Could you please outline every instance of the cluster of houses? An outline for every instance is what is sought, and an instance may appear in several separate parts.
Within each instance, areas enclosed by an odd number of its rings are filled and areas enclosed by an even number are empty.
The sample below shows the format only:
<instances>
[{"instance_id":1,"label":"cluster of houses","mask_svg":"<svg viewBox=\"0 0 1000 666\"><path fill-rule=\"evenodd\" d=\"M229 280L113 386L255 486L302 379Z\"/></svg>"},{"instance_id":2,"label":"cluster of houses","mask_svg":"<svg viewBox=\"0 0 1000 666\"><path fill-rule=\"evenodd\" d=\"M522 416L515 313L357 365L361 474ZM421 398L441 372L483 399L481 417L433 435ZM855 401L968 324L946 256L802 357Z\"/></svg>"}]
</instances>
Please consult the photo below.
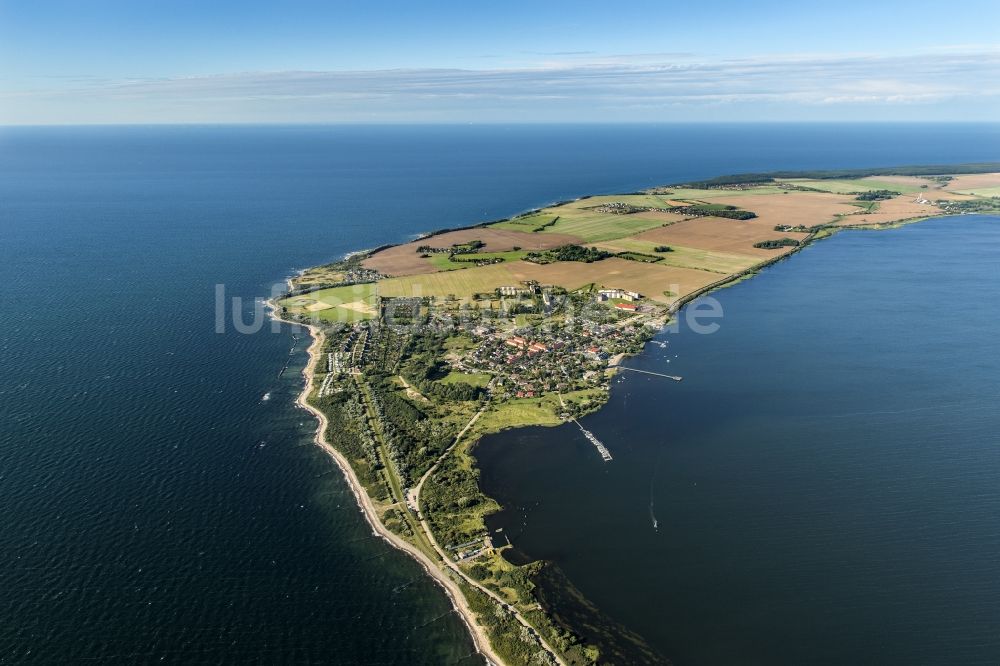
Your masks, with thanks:
<instances>
[{"instance_id":1,"label":"cluster of houses","mask_svg":"<svg viewBox=\"0 0 1000 666\"><path fill-rule=\"evenodd\" d=\"M581 327L561 326L551 329L537 330L528 328L515 330L513 334L479 325L469 331L479 343L478 347L461 360L462 370L487 372L500 378L498 385L509 397L529 398L553 391L568 391L598 386L602 383L610 354L634 350L637 344L641 344L641 333L632 327L587 323Z\"/></svg>"},{"instance_id":2,"label":"cluster of houses","mask_svg":"<svg viewBox=\"0 0 1000 666\"><path fill-rule=\"evenodd\" d=\"M378 271L360 266L344 270L342 282L348 284L368 283L375 282L386 277Z\"/></svg>"},{"instance_id":3,"label":"cluster of houses","mask_svg":"<svg viewBox=\"0 0 1000 666\"><path fill-rule=\"evenodd\" d=\"M311 271L292 279L292 288L287 292L287 296L306 293L328 288L358 284L374 283L386 276L375 270L356 265L346 268L339 274L339 282L317 281L317 279Z\"/></svg>"},{"instance_id":4,"label":"cluster of houses","mask_svg":"<svg viewBox=\"0 0 1000 666\"><path fill-rule=\"evenodd\" d=\"M478 347L463 360L467 370L485 371L502 377L499 384L510 397L534 397L546 391L571 390L571 377L578 374L575 370L575 364L586 360L579 357L574 360L572 351L563 338L547 337L545 341L534 339L527 332L506 338L502 333L492 333L483 338Z\"/></svg>"},{"instance_id":5,"label":"cluster of houses","mask_svg":"<svg viewBox=\"0 0 1000 666\"><path fill-rule=\"evenodd\" d=\"M544 352L548 352L549 348L541 342L532 342L520 336L513 336L505 340L506 344L520 350L522 350L530 354L534 354Z\"/></svg>"}]
</instances>

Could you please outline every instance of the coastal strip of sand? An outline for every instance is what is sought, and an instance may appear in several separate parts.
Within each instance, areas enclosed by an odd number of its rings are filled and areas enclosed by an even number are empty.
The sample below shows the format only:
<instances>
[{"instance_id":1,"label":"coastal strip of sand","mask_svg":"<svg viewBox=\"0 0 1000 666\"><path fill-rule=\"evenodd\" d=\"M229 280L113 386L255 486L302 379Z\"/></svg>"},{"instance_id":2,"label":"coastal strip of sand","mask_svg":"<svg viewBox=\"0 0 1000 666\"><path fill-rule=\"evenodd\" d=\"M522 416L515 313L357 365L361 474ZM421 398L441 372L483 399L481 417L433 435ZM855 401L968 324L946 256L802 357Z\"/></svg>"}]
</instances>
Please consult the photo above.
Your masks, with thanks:
<instances>
[{"instance_id":1,"label":"coastal strip of sand","mask_svg":"<svg viewBox=\"0 0 1000 666\"><path fill-rule=\"evenodd\" d=\"M382 524L375 506L352 469L349 462L326 438L327 418L322 412L309 404L308 399L324 339L322 331L317 327L283 319L274 303L269 303L270 316L286 323L307 328L313 340L308 350L309 360L303 372L305 383L302 391L296 399L296 404L316 417L318 423L313 441L330 456L341 470L361 510L362 514L375 533L394 547L413 557L444 590L452 605L467 627L477 650L491 663L497 665L505 663L494 651L486 634L456 583L424 553L389 530Z\"/></svg>"}]
</instances>

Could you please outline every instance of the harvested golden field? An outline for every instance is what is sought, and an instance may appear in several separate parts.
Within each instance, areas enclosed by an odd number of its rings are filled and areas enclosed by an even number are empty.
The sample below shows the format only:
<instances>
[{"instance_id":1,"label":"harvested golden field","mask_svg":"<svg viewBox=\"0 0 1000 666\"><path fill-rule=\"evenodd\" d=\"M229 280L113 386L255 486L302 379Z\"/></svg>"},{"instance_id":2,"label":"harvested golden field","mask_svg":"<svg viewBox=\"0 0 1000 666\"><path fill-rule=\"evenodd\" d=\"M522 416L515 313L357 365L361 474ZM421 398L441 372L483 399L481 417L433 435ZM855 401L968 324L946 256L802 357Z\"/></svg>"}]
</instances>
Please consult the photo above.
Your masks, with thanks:
<instances>
[{"instance_id":1,"label":"harvested golden field","mask_svg":"<svg viewBox=\"0 0 1000 666\"><path fill-rule=\"evenodd\" d=\"M846 216L840 219L837 224L841 226L853 225L887 224L897 221L940 214L941 210L933 204L922 204L916 203L914 195L908 194L888 200L880 201L877 209L872 213L859 213Z\"/></svg>"},{"instance_id":2,"label":"harvested golden field","mask_svg":"<svg viewBox=\"0 0 1000 666\"><path fill-rule=\"evenodd\" d=\"M664 302L761 262L794 251L789 247L769 249L753 247L757 243L785 238L804 240L807 232L777 231L775 226L875 225L941 214L936 205L916 203L919 199L973 198L957 191L1000 191L1000 173L957 176L945 189L930 179L907 176L883 176L852 180L794 180L798 184L823 186L832 191L789 191L773 185L740 190L675 188L669 192L595 196L543 209L514 222L452 231L382 250L362 263L390 277L378 282L379 295L453 297L463 299L528 280L575 289L591 284L634 290ZM443 253L421 258L416 249L424 244L434 248L449 248L476 240L484 242L483 256L514 250L537 251L569 244L586 244L613 252L636 252L661 258L652 264L617 257L591 263L561 262L541 265L520 260L521 254L504 256L505 263L478 267L449 262ZM668 207L680 200L729 205L758 215L749 221L715 217L687 217L679 214L654 211L618 214L604 207L616 203L648 207ZM852 192L874 189L892 189L906 192L895 198L878 202L874 212L864 212ZM318 298L316 303L296 303L304 311L329 314L332 309ZM360 298L356 310L361 313L368 301ZM658 245L670 246L671 252L655 252ZM341 302L337 310L352 309Z\"/></svg>"},{"instance_id":3,"label":"harvested golden field","mask_svg":"<svg viewBox=\"0 0 1000 666\"><path fill-rule=\"evenodd\" d=\"M526 250L536 250L552 248L567 244L580 242L580 238L558 233L537 233L495 228L479 227L448 232L382 250L365 260L362 265L386 275L397 276L432 273L439 269L428 259L423 258L416 251L418 247L425 245L437 248L445 248L475 240L481 240L485 245L482 252L498 252L520 247Z\"/></svg>"},{"instance_id":4,"label":"harvested golden field","mask_svg":"<svg viewBox=\"0 0 1000 666\"><path fill-rule=\"evenodd\" d=\"M706 250L730 254L750 255L759 258L773 257L787 252L789 250L753 248L754 243L787 237L799 240L806 237L807 233L785 232L776 232L773 227L775 223L755 219L745 221L711 217L693 219L639 234L636 238L661 244Z\"/></svg>"},{"instance_id":5,"label":"harvested golden field","mask_svg":"<svg viewBox=\"0 0 1000 666\"><path fill-rule=\"evenodd\" d=\"M855 198L850 195L810 192L792 192L770 196L735 196L726 199L724 203L752 211L759 216L750 222L769 224L772 230L775 225L804 225L808 227L833 221L837 215L852 213L859 209L850 203Z\"/></svg>"},{"instance_id":6,"label":"harvested golden field","mask_svg":"<svg viewBox=\"0 0 1000 666\"><path fill-rule=\"evenodd\" d=\"M946 189L956 192L967 194L976 194L982 196L1000 196L1000 173L986 173L980 174L959 175L955 177L947 184Z\"/></svg>"},{"instance_id":7,"label":"harvested golden field","mask_svg":"<svg viewBox=\"0 0 1000 666\"><path fill-rule=\"evenodd\" d=\"M433 296L442 298L453 295L460 300L469 299L473 294L489 292L501 286L518 286L522 281L533 280L545 285L556 285L572 290L592 284L602 287L634 290L661 302L672 302L674 296L668 297L663 292L670 291L681 295L722 278L719 273L680 267L644 263L615 258L590 263L563 262L541 265L523 261L437 273L384 279L378 283L378 294L384 296Z\"/></svg>"},{"instance_id":8,"label":"harvested golden field","mask_svg":"<svg viewBox=\"0 0 1000 666\"><path fill-rule=\"evenodd\" d=\"M965 201L978 198L976 196L954 192L946 189L931 189L918 195L924 197L931 201L944 200L952 200Z\"/></svg>"},{"instance_id":9,"label":"harvested golden field","mask_svg":"<svg viewBox=\"0 0 1000 666\"><path fill-rule=\"evenodd\" d=\"M638 262L615 258L611 258L591 263L564 262L542 265L523 262L508 265L513 276L518 280L535 280L542 284L558 285L573 290L591 284L607 288L621 288L638 292L651 299L667 303L673 302L679 296L721 279L721 275L706 271ZM674 292L670 297L663 292Z\"/></svg>"},{"instance_id":10,"label":"harvested golden field","mask_svg":"<svg viewBox=\"0 0 1000 666\"><path fill-rule=\"evenodd\" d=\"M670 252L658 253L654 249L663 244L634 237L596 243L591 246L613 252L635 252L660 257L659 266L673 266L726 274L734 273L749 267L760 261L758 256L746 254L736 254L672 245Z\"/></svg>"}]
</instances>

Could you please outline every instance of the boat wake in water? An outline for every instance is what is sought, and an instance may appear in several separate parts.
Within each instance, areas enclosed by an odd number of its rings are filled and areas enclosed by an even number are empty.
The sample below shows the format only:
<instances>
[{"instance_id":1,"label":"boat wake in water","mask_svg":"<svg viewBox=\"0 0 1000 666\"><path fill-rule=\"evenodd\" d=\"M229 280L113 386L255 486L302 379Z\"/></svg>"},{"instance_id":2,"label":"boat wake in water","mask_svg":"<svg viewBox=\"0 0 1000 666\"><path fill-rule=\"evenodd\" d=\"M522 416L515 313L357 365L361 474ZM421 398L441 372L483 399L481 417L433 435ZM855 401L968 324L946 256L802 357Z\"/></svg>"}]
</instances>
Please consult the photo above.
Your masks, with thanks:
<instances>
[{"instance_id":1,"label":"boat wake in water","mask_svg":"<svg viewBox=\"0 0 1000 666\"><path fill-rule=\"evenodd\" d=\"M655 506L654 487L656 472L659 462L659 458L658 456L651 476L650 482L649 513L654 531L658 531L658 520L655 514Z\"/></svg>"}]
</instances>

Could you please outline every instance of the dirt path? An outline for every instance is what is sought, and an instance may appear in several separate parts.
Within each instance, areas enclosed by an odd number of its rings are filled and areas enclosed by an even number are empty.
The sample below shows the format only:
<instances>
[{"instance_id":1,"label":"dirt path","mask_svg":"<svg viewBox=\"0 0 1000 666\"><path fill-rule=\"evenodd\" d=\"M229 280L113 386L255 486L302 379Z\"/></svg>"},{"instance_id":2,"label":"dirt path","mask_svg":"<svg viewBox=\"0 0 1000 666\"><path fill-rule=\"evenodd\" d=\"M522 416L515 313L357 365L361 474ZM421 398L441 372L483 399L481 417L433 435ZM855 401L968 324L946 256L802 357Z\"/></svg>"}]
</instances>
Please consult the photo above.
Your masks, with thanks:
<instances>
[{"instance_id":1,"label":"dirt path","mask_svg":"<svg viewBox=\"0 0 1000 666\"><path fill-rule=\"evenodd\" d=\"M447 554L439 545L430 526L420 511L420 497L425 481L430 477L440 464L454 449L461 441L466 433L489 407L488 401L471 419L466 425L456 436L452 443L438 458L421 478L407 499L408 503L412 502L412 506L417 512L420 526L430 543L441 559L443 565L462 578L465 582L481 591L506 610L530 633L549 654L557 664L565 666L565 663L558 654L513 605L463 572L456 563L452 562ZM492 380L487 388L492 388Z\"/></svg>"}]
</instances>

